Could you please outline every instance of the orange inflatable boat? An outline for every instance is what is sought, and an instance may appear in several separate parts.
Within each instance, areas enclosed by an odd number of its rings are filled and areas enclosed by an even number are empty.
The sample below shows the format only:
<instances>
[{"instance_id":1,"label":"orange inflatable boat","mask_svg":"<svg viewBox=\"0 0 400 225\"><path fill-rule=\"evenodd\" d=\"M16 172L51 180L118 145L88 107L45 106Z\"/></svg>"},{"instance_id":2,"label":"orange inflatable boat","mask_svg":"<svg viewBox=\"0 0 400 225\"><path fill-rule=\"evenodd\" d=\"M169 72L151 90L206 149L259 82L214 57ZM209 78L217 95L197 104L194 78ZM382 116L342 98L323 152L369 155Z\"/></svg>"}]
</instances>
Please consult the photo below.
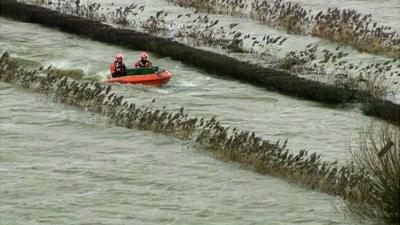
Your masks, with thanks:
<instances>
[{"instance_id":1,"label":"orange inflatable boat","mask_svg":"<svg viewBox=\"0 0 400 225\"><path fill-rule=\"evenodd\" d=\"M169 81L172 76L172 75L169 71L165 70L159 70L159 67L153 67L149 68L140 68L128 69L127 71L127 75L125 76L110 78L106 79L105 82L111 83L134 84L152 85L157 86L161 86L165 84Z\"/></svg>"}]
</instances>

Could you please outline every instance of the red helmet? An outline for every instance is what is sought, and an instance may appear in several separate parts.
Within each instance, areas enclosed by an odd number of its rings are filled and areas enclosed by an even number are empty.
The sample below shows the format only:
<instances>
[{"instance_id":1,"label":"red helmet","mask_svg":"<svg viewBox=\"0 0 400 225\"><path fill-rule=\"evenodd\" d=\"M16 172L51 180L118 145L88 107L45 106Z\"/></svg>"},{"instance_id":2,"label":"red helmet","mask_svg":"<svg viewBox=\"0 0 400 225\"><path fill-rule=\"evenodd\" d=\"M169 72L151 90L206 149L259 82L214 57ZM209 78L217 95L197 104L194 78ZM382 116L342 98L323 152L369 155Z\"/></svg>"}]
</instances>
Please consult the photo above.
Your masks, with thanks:
<instances>
[{"instance_id":1,"label":"red helmet","mask_svg":"<svg viewBox=\"0 0 400 225\"><path fill-rule=\"evenodd\" d=\"M121 53L117 53L115 57L117 59L123 59L123 54Z\"/></svg>"},{"instance_id":2,"label":"red helmet","mask_svg":"<svg viewBox=\"0 0 400 225\"><path fill-rule=\"evenodd\" d=\"M148 56L149 55L145 52L143 52L140 54L140 58L147 58Z\"/></svg>"}]
</instances>

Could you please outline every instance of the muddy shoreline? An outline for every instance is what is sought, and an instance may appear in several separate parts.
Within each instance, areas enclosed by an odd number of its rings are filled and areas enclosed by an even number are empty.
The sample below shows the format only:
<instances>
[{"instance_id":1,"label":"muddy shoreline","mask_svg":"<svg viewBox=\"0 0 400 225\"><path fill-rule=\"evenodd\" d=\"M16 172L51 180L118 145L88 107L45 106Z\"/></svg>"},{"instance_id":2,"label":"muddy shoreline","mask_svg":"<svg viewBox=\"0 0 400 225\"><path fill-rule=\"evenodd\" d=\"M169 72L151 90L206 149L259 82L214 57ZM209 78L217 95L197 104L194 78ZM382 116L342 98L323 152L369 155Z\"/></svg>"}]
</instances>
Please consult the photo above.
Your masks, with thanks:
<instances>
[{"instance_id":1,"label":"muddy shoreline","mask_svg":"<svg viewBox=\"0 0 400 225\"><path fill-rule=\"evenodd\" d=\"M77 34L96 40L135 49L151 51L163 56L168 56L172 58L197 67L218 75L232 78L287 95L304 99L311 100L326 104L341 104L359 102L363 103L362 109L365 114L382 118L400 124L400 105L387 101L376 99L371 100L371 97L361 91L336 87L298 77L285 72L266 68L253 64L240 61L227 56L187 46L183 44L166 39L151 36L147 34L131 30L121 29L106 25L99 22L75 16L62 14L51 10L10 0L5 0L1 2L1 16L9 17L27 22L37 23L51 27L55 27L65 32Z\"/></svg>"}]
</instances>

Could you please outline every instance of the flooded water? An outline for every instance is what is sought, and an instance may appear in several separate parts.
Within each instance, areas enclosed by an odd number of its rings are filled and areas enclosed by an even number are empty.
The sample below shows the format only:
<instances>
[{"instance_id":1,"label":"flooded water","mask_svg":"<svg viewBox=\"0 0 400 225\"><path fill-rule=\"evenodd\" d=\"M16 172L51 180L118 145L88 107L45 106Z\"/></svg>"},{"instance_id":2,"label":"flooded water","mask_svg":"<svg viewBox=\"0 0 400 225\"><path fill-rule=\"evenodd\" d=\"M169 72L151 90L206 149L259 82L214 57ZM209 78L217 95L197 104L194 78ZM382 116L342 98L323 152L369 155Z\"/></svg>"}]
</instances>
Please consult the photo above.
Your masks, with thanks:
<instances>
[{"instance_id":1,"label":"flooded water","mask_svg":"<svg viewBox=\"0 0 400 225\"><path fill-rule=\"evenodd\" d=\"M182 141L152 133L108 126L107 119L78 109L54 103L44 97L16 88L0 82L1 148L0 162L1 194L0 215L2 224L206 224L360 224L353 218L345 217L342 212L343 202L338 198L305 189L278 179L256 174L233 164L219 161L197 149L188 149ZM374 224L374 221L363 221L363 224Z\"/></svg>"},{"instance_id":2,"label":"flooded water","mask_svg":"<svg viewBox=\"0 0 400 225\"><path fill-rule=\"evenodd\" d=\"M352 217L345 216L342 211L344 204L340 199L291 184L285 181L257 174L232 163L218 161L199 149L193 149L180 140L152 133L109 126L106 118L79 109L54 103L45 97L0 82L0 108L1 148L0 163L1 193L0 216L2 224L218 224L372 224L380 222L372 221L359 221ZM339 109L329 108L316 103L291 98L238 82L219 78L176 61L149 54L155 64L172 71L174 78L163 88L113 85L117 91L138 104L152 105L173 110L183 106L192 115L210 117L214 115L225 124L253 131L272 141L289 139L289 146L294 152L303 148L320 153L325 159L343 161L348 158L346 145L359 130L370 123L371 118L364 116L354 106L347 106ZM103 78L108 74L107 68L115 53L121 50L130 66L136 60L139 52L88 40L32 24L23 23L1 18L0 33L0 52L8 51L15 56L38 61L46 66L50 64L60 68L80 68L88 75Z\"/></svg>"},{"instance_id":3,"label":"flooded water","mask_svg":"<svg viewBox=\"0 0 400 225\"><path fill-rule=\"evenodd\" d=\"M230 126L253 131L269 140L275 141L289 139L289 148L296 152L303 148L320 153L326 158L334 160L341 160L349 157L345 146L350 143L352 138L357 138L358 131L366 126L371 122L372 118L362 115L355 106L344 106L339 109L328 108L318 103L291 98L235 81L220 79L212 75L168 58L159 58L155 55L149 55L155 64L171 71L174 75L171 81L163 88L155 88L140 86L131 86L114 85L117 91L130 100L140 105L147 104L159 108L164 106L168 109L174 110L184 107L192 116L203 116L209 118L215 115L217 119ZM13 54L35 60L47 65L51 64L59 68L81 68L90 76L94 74L101 78L108 76L108 65L113 59L115 52L122 51L125 55L126 63L132 65L138 56L139 52L88 40L36 25L12 21L2 18L0 48Z\"/></svg>"}]
</instances>

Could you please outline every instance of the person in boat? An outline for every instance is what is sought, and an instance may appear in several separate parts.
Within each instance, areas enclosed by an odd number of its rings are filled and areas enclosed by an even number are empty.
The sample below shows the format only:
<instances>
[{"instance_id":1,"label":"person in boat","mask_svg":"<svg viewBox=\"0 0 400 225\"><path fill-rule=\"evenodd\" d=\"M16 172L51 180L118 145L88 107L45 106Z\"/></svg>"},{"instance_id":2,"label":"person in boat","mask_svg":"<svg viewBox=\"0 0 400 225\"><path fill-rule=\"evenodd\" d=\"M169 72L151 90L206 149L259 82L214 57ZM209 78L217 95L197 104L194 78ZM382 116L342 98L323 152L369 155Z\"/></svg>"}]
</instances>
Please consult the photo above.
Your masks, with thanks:
<instances>
[{"instance_id":1,"label":"person in boat","mask_svg":"<svg viewBox=\"0 0 400 225\"><path fill-rule=\"evenodd\" d=\"M146 52L142 52L140 55L140 60L134 64L135 68L144 68L142 67L147 68L152 67L152 63L147 59L148 55Z\"/></svg>"},{"instance_id":2,"label":"person in boat","mask_svg":"<svg viewBox=\"0 0 400 225\"><path fill-rule=\"evenodd\" d=\"M110 69L112 77L118 77L127 75L127 69L124 63L123 62L123 54L119 53L117 53L114 62L110 65Z\"/></svg>"}]
</instances>

